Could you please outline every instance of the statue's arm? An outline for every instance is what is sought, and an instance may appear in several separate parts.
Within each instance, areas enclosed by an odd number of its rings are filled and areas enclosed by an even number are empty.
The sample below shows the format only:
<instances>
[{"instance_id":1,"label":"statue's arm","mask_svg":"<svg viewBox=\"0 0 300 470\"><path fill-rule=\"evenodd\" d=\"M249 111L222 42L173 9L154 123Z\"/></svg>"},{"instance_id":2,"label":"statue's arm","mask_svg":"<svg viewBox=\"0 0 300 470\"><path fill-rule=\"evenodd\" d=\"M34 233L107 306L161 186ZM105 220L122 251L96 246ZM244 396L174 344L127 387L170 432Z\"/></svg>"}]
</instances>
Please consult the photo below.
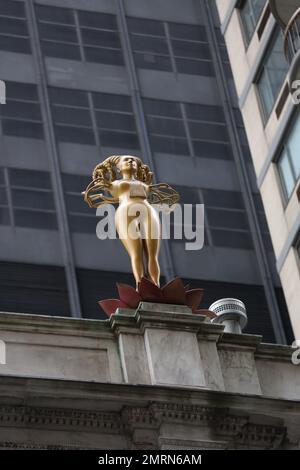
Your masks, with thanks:
<instances>
[{"instance_id":1,"label":"statue's arm","mask_svg":"<svg viewBox=\"0 0 300 470\"><path fill-rule=\"evenodd\" d=\"M84 199L88 204L91 207L95 208L103 204L111 203L114 204L119 202L119 200L114 194L114 188L112 183L107 183L102 180L96 179L91 182L83 193ZM113 195L110 197L103 193L108 192Z\"/></svg>"}]
</instances>

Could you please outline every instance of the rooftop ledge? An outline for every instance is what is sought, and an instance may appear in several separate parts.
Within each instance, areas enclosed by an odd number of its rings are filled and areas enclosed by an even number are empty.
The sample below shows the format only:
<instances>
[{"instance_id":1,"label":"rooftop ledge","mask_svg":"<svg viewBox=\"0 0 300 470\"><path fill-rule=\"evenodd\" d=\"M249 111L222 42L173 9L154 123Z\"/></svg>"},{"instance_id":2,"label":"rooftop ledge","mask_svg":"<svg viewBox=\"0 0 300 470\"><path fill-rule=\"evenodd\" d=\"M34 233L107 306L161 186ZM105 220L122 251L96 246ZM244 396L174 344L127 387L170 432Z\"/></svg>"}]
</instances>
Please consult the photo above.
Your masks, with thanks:
<instances>
[{"instance_id":1,"label":"rooftop ledge","mask_svg":"<svg viewBox=\"0 0 300 470\"><path fill-rule=\"evenodd\" d=\"M0 375L23 378L52 379L67 381L89 382L113 384L141 385L151 387L170 387L174 389L201 390L211 393L216 391L286 400L300 400L300 365L293 365L292 358L296 350L287 346L262 343L262 337L256 335L225 333L223 324L211 323L207 317L192 314L188 307L179 305L170 305L142 302L136 310L120 309L107 320L90 320L0 312Z\"/></svg>"}]
</instances>

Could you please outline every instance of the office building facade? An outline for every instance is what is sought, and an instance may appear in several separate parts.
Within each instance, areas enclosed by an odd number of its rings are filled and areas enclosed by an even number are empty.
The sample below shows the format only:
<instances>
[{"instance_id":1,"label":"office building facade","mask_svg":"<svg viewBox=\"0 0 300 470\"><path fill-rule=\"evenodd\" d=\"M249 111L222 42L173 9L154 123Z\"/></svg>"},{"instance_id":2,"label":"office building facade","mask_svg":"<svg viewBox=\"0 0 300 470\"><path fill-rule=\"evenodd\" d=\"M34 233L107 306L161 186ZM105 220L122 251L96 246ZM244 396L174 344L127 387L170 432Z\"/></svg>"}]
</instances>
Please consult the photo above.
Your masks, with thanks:
<instances>
[{"instance_id":1,"label":"office building facade","mask_svg":"<svg viewBox=\"0 0 300 470\"><path fill-rule=\"evenodd\" d=\"M68 0L0 0L0 78L6 82L7 103L1 106L1 167L0 171L1 213L0 278L1 310L89 318L105 318L96 301L115 296L115 281L133 283L128 257L118 240L98 240L96 236L97 216L83 201L81 194L90 180L93 167L107 156L124 153L138 155L153 169L157 182L167 182L177 189L183 203L205 203L205 245L201 251L186 251L183 241L163 241L161 256L162 275L167 280L177 275L197 286L205 287L205 306L222 297L239 297L247 305L250 333L262 333L267 341L288 342L292 337L263 208L256 181L224 41L220 29L214 3L210 1L151 0Z\"/></svg>"}]
</instances>

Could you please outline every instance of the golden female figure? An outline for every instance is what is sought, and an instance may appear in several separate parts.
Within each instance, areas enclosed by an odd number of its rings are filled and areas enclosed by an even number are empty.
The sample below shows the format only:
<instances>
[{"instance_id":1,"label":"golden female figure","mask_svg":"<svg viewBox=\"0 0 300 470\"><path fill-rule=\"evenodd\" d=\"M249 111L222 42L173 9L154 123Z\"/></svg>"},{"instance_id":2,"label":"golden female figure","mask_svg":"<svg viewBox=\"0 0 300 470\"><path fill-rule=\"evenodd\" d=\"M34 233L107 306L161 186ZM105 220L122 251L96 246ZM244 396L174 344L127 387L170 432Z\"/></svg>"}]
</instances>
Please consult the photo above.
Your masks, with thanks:
<instances>
[{"instance_id":1,"label":"golden female figure","mask_svg":"<svg viewBox=\"0 0 300 470\"><path fill-rule=\"evenodd\" d=\"M148 167L138 157L123 155L125 156L111 156L95 168L93 174L93 180L83 194L86 202L92 207L97 207L102 204L119 204L115 217L115 223L118 234L130 257L133 272L137 286L145 274L144 257L146 261L148 276L155 285L159 286L160 280L160 269L158 261L158 255L160 246L161 230L159 216L152 204L165 204L170 207L176 204L179 199L177 192L167 184L152 185L153 174Z\"/></svg>"}]
</instances>

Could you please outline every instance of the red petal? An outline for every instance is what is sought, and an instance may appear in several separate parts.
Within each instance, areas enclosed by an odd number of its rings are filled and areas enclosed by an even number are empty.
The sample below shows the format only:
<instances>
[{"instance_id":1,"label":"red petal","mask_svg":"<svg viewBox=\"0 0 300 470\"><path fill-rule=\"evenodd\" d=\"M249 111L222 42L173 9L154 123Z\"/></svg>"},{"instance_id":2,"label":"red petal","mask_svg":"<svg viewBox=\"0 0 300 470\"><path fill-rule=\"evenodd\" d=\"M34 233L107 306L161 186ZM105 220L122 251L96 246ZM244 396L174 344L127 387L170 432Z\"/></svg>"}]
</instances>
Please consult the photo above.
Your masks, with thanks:
<instances>
[{"instance_id":1,"label":"red petal","mask_svg":"<svg viewBox=\"0 0 300 470\"><path fill-rule=\"evenodd\" d=\"M137 291L131 286L126 284L118 283L117 282L117 287L120 298L120 300L126 304L127 304L128 308L137 308L140 301L141 301L141 297Z\"/></svg>"},{"instance_id":2,"label":"red petal","mask_svg":"<svg viewBox=\"0 0 300 470\"><path fill-rule=\"evenodd\" d=\"M186 294L182 280L178 277L177 277L165 285L162 289L163 295L165 299L168 303L175 304L179 304L184 305L186 302Z\"/></svg>"},{"instance_id":3,"label":"red petal","mask_svg":"<svg viewBox=\"0 0 300 470\"><path fill-rule=\"evenodd\" d=\"M192 313L196 314L203 315L208 317L212 319L218 316L213 312L205 309L199 309L201 310L196 310Z\"/></svg>"},{"instance_id":4,"label":"red petal","mask_svg":"<svg viewBox=\"0 0 300 470\"><path fill-rule=\"evenodd\" d=\"M117 299L109 299L105 300L102 300L98 302L100 306L108 316L110 316L115 313L116 309L119 308L128 308L128 306L124 303L121 301Z\"/></svg>"},{"instance_id":5,"label":"red petal","mask_svg":"<svg viewBox=\"0 0 300 470\"><path fill-rule=\"evenodd\" d=\"M192 310L193 311L197 309L202 300L204 292L204 289L199 289L201 288L197 289L193 289L186 292L186 303Z\"/></svg>"},{"instance_id":6,"label":"red petal","mask_svg":"<svg viewBox=\"0 0 300 470\"><path fill-rule=\"evenodd\" d=\"M155 302L160 302L164 301L164 298L161 289L148 279L143 277L138 287L138 291L142 299L142 300L146 301Z\"/></svg>"}]
</instances>

